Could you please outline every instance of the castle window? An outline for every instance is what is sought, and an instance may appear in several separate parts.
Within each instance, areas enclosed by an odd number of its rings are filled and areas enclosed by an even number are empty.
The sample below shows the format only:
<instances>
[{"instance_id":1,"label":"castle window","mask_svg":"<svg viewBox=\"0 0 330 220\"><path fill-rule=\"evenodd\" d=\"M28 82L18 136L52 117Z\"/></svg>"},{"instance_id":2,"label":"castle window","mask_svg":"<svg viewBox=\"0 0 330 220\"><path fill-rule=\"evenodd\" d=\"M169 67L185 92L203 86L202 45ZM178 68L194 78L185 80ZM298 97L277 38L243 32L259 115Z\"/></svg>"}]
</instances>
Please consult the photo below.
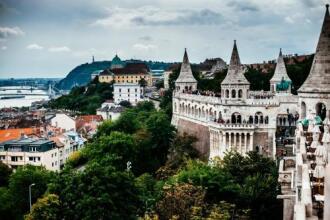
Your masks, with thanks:
<instances>
[{"instance_id":1,"label":"castle window","mask_svg":"<svg viewBox=\"0 0 330 220\"><path fill-rule=\"evenodd\" d=\"M236 90L232 90L232 98L236 98Z\"/></svg>"},{"instance_id":2,"label":"castle window","mask_svg":"<svg viewBox=\"0 0 330 220\"><path fill-rule=\"evenodd\" d=\"M243 93L242 89L239 89L238 94L238 98L242 98L243 94Z\"/></svg>"},{"instance_id":3,"label":"castle window","mask_svg":"<svg viewBox=\"0 0 330 220\"><path fill-rule=\"evenodd\" d=\"M226 96L224 97L229 98L229 90L227 90L225 91L226 95Z\"/></svg>"}]
</instances>

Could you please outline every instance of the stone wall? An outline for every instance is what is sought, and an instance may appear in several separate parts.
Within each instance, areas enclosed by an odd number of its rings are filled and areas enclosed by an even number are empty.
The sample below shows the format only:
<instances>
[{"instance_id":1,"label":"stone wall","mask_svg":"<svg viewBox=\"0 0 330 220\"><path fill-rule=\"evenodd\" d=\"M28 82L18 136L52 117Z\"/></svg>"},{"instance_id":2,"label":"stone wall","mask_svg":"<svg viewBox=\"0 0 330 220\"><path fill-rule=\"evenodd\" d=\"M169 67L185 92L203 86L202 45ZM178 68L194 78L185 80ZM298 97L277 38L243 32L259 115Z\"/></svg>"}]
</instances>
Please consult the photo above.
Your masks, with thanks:
<instances>
[{"instance_id":1,"label":"stone wall","mask_svg":"<svg viewBox=\"0 0 330 220\"><path fill-rule=\"evenodd\" d=\"M177 128L180 134L186 133L194 136L198 139L194 146L201 154L203 158L208 158L209 156L210 148L209 150L210 142L210 137L209 128L206 126L191 122L183 119L179 119L177 124Z\"/></svg>"}]
</instances>

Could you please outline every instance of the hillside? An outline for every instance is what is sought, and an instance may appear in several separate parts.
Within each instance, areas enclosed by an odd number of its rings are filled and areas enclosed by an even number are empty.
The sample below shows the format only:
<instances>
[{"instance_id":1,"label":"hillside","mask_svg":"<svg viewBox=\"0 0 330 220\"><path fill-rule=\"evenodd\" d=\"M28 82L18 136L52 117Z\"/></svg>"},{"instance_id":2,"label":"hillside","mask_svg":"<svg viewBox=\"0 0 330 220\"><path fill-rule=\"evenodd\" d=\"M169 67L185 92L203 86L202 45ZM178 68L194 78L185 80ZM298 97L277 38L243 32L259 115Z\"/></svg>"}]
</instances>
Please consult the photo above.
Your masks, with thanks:
<instances>
[{"instance_id":1,"label":"hillside","mask_svg":"<svg viewBox=\"0 0 330 220\"><path fill-rule=\"evenodd\" d=\"M90 81L92 73L97 70L102 70L107 68L111 65L111 61L97 61L95 62L82 64L76 67L72 70L69 73L66 77L59 82L56 86L59 89L66 90L70 90L73 86L77 85L79 86L87 84Z\"/></svg>"}]
</instances>

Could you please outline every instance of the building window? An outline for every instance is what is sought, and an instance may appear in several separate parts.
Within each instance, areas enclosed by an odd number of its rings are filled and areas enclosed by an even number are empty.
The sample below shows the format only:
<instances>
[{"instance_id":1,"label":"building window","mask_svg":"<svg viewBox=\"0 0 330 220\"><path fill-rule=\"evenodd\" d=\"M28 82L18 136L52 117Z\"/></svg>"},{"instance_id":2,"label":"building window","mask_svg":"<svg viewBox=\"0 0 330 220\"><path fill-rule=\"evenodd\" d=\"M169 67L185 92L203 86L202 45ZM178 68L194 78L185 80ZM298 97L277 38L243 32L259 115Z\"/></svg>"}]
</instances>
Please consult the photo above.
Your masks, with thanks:
<instances>
[{"instance_id":1,"label":"building window","mask_svg":"<svg viewBox=\"0 0 330 220\"><path fill-rule=\"evenodd\" d=\"M5 156L1 155L0 158L0 160L5 160Z\"/></svg>"},{"instance_id":2,"label":"building window","mask_svg":"<svg viewBox=\"0 0 330 220\"><path fill-rule=\"evenodd\" d=\"M129 94L130 90L128 87L128 92Z\"/></svg>"},{"instance_id":3,"label":"building window","mask_svg":"<svg viewBox=\"0 0 330 220\"><path fill-rule=\"evenodd\" d=\"M136 94L138 90L137 89L136 87L135 90Z\"/></svg>"},{"instance_id":4,"label":"building window","mask_svg":"<svg viewBox=\"0 0 330 220\"><path fill-rule=\"evenodd\" d=\"M36 152L37 151L37 147L29 147L29 151L32 152Z\"/></svg>"},{"instance_id":5,"label":"building window","mask_svg":"<svg viewBox=\"0 0 330 220\"><path fill-rule=\"evenodd\" d=\"M11 156L11 161L16 162L21 160L24 158L21 156Z\"/></svg>"}]
</instances>

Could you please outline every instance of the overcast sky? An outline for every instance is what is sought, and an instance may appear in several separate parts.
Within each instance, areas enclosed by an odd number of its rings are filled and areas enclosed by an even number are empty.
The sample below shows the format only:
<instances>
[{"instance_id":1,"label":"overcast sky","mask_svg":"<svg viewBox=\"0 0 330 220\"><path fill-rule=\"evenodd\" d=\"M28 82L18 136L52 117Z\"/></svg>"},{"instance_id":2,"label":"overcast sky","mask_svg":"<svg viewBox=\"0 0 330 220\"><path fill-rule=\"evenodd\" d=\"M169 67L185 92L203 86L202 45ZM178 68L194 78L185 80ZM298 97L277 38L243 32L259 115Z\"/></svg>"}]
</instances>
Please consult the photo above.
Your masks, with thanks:
<instances>
[{"instance_id":1,"label":"overcast sky","mask_svg":"<svg viewBox=\"0 0 330 220\"><path fill-rule=\"evenodd\" d=\"M301 54L314 53L325 10L325 4L330 0L0 0L0 78L15 77L63 77L73 68L82 63L90 62L93 54L96 60L111 60L116 52L123 60L131 58L166 61L181 61L186 46L191 62L202 62L205 58L220 57L228 62L232 48L233 40L237 40L239 52L243 63L253 63L276 58L281 47L284 54L296 53Z\"/></svg>"}]
</instances>

